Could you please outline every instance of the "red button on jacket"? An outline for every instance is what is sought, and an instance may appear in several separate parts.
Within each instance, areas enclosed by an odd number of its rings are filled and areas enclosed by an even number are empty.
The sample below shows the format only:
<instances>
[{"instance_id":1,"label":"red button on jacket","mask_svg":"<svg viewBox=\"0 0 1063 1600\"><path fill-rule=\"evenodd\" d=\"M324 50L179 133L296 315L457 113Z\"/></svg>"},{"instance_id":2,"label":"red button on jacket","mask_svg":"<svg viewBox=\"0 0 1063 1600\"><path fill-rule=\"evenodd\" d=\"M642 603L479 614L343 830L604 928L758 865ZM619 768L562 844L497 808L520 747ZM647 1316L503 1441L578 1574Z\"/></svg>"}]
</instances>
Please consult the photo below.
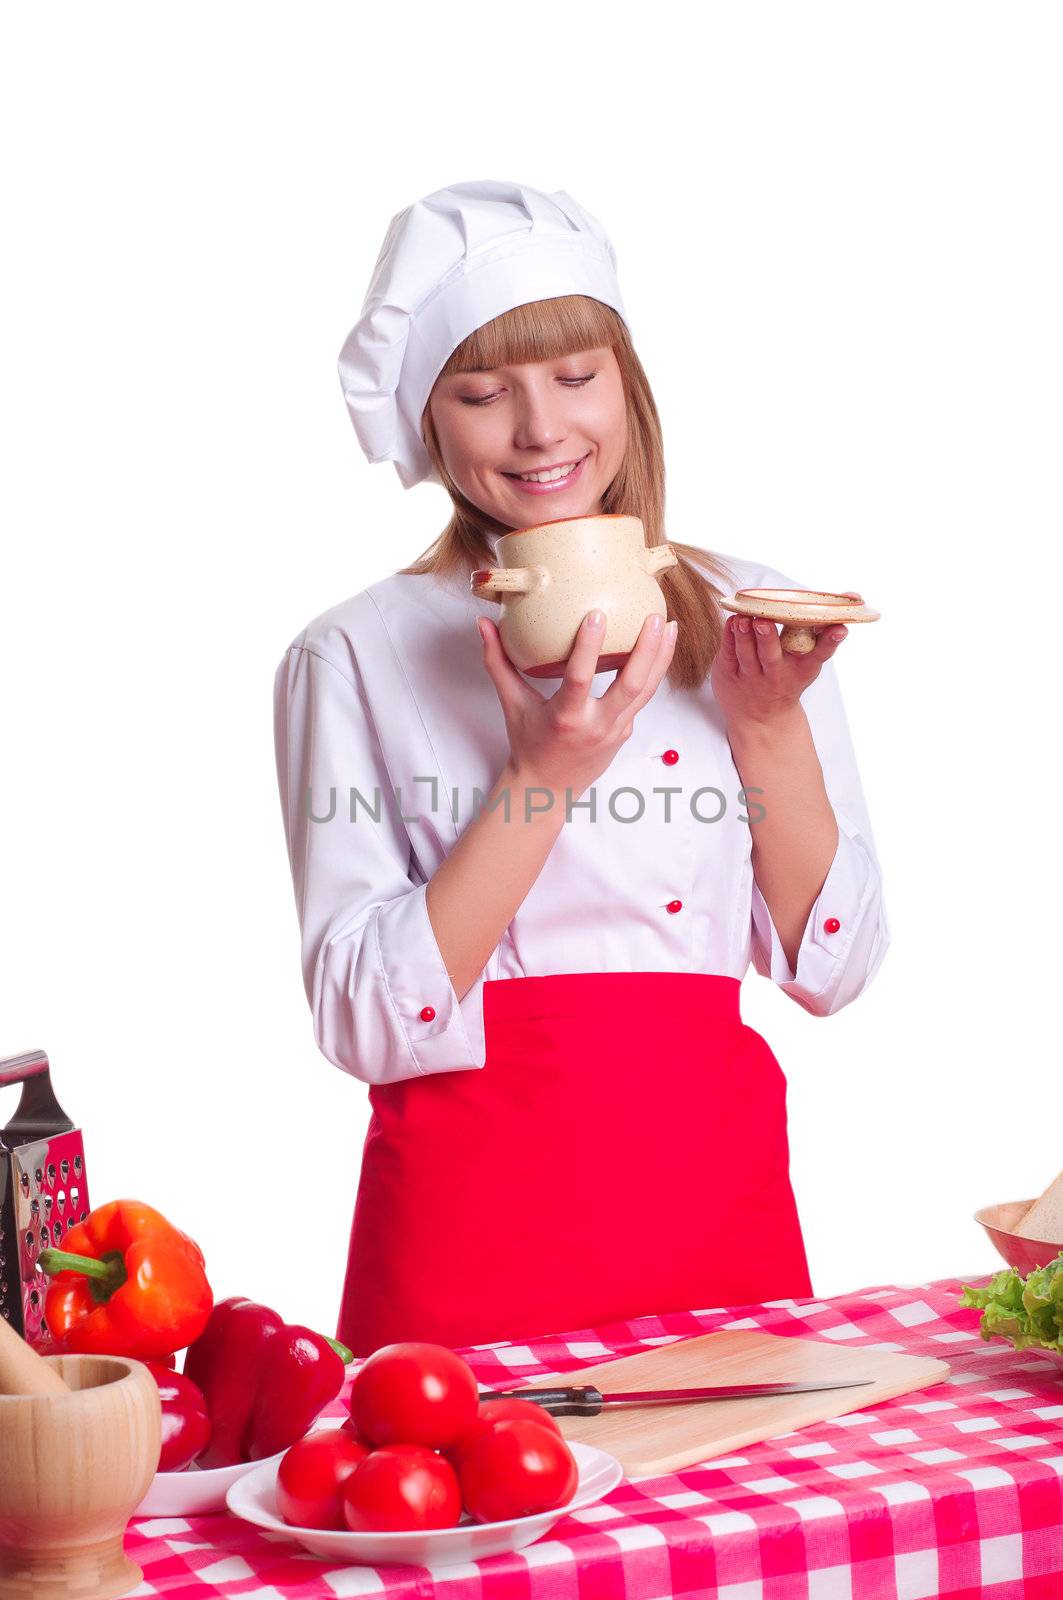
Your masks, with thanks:
<instances>
[{"instance_id":1,"label":"red button on jacket","mask_svg":"<svg viewBox=\"0 0 1063 1600\"><path fill-rule=\"evenodd\" d=\"M841 924L837 918L832 917L825 920L823 925L825 933L833 933L839 931Z\"/></svg>"},{"instance_id":2,"label":"red button on jacket","mask_svg":"<svg viewBox=\"0 0 1063 1600\"><path fill-rule=\"evenodd\" d=\"M682 900L676 899L667 904L667 910L671 913L678 912L682 907Z\"/></svg>"},{"instance_id":3,"label":"red button on jacket","mask_svg":"<svg viewBox=\"0 0 1063 1600\"><path fill-rule=\"evenodd\" d=\"M427 1004L420 1012L420 1018L425 1021L429 1021L433 1020L436 1014L434 1008Z\"/></svg>"},{"instance_id":4,"label":"red button on jacket","mask_svg":"<svg viewBox=\"0 0 1063 1600\"><path fill-rule=\"evenodd\" d=\"M678 761L679 757L679 752L673 749L669 749L664 752L662 758L665 763L671 765Z\"/></svg>"}]
</instances>

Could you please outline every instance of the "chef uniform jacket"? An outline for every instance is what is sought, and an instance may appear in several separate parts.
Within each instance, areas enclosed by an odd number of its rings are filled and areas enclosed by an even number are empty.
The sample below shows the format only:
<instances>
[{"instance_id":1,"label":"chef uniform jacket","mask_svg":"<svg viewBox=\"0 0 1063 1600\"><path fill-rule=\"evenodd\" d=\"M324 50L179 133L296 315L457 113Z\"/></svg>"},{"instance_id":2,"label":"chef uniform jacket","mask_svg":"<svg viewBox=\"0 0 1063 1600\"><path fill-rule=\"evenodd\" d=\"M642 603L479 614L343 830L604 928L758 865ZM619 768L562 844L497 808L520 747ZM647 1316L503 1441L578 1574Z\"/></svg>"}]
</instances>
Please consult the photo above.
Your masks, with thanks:
<instances>
[{"instance_id":1,"label":"chef uniform jacket","mask_svg":"<svg viewBox=\"0 0 1063 1600\"><path fill-rule=\"evenodd\" d=\"M448 975L428 915L425 887L496 782L510 752L502 709L483 658L475 616L498 617L498 606L470 594L467 577L393 573L317 616L289 644L275 675L276 758L286 838L301 934L303 976L318 1047L333 1064L370 1085L485 1066L484 981L560 973L685 971L742 978L752 964L813 1016L832 1015L865 991L890 940L879 866L833 662L828 660L801 697L838 825L837 850L806 924L793 970L754 877L751 856L758 794L745 798L709 678L695 690L675 690L666 678L635 717L632 732L607 769L576 801L540 872L472 987L459 999ZM801 587L775 568L724 555L737 587ZM614 668L594 675L590 692L601 697L616 677ZM558 683L538 679L540 691L551 695Z\"/></svg>"}]
</instances>

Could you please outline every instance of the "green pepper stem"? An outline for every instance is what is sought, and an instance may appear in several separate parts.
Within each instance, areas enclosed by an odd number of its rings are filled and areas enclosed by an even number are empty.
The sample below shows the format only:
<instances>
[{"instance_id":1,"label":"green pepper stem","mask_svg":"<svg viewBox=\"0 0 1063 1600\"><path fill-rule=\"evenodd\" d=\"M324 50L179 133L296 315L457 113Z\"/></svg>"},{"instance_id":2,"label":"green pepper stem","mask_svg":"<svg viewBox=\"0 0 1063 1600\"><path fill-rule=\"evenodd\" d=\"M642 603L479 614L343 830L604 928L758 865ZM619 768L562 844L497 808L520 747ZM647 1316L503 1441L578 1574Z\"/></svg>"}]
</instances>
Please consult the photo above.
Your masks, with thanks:
<instances>
[{"instance_id":1,"label":"green pepper stem","mask_svg":"<svg viewBox=\"0 0 1063 1600\"><path fill-rule=\"evenodd\" d=\"M104 1279L114 1276L113 1266L102 1260L72 1253L54 1248L46 1248L38 1258L39 1265L46 1273L53 1274L63 1270L74 1270L94 1278Z\"/></svg>"},{"instance_id":2,"label":"green pepper stem","mask_svg":"<svg viewBox=\"0 0 1063 1600\"><path fill-rule=\"evenodd\" d=\"M332 1348L333 1348L343 1361L345 1366L350 1364L354 1359L353 1352L341 1343L327 1335L321 1335Z\"/></svg>"},{"instance_id":3,"label":"green pepper stem","mask_svg":"<svg viewBox=\"0 0 1063 1600\"><path fill-rule=\"evenodd\" d=\"M103 1303L126 1282L128 1276L121 1252L108 1252L103 1258L94 1258L50 1247L42 1251L38 1259L38 1264L43 1272L50 1275L69 1270L75 1271L88 1277L93 1297L98 1303Z\"/></svg>"}]
</instances>

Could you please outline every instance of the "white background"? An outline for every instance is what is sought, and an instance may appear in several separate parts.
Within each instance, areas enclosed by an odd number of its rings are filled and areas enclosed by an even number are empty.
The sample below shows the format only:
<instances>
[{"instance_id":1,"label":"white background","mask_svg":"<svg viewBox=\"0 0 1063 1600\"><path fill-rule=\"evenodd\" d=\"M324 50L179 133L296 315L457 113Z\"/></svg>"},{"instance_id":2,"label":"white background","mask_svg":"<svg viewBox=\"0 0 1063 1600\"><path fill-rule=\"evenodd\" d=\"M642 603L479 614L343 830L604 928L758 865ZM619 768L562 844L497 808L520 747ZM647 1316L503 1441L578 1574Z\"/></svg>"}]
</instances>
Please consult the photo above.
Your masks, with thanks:
<instances>
[{"instance_id":1,"label":"white background","mask_svg":"<svg viewBox=\"0 0 1063 1600\"><path fill-rule=\"evenodd\" d=\"M271 679L285 647L309 618L419 555L443 525L448 503L436 485L403 491L392 468L365 463L344 410L335 364L392 214L431 189L470 178L498 177L571 192L611 233L635 340L664 418L671 536L776 565L807 586L860 589L883 619L851 633L836 658L884 872L894 943L870 991L834 1018L814 1019L751 970L743 989L744 1018L770 1041L788 1076L792 1170L817 1294L993 1271L999 1262L971 1214L987 1203L1038 1194L1061 1168L1057 804L1061 387L1061 19L1054 5L919 4L708 7L375 8L117 4L9 14L2 81L4 301L0 1054L45 1047L61 1101L84 1130L93 1203L128 1195L152 1202L201 1242L218 1298L241 1292L334 1332L367 1108L366 1089L317 1053L299 970L298 934L273 766Z\"/></svg>"}]
</instances>

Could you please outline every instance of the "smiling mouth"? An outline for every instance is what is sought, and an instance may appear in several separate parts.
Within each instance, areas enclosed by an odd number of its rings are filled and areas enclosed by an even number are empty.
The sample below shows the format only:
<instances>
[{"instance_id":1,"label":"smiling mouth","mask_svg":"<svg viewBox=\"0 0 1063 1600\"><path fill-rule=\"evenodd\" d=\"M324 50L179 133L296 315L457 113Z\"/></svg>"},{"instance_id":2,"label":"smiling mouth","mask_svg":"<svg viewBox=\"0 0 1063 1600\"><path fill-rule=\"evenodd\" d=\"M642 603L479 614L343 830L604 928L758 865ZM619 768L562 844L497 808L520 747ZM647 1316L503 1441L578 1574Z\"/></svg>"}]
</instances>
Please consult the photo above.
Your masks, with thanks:
<instances>
[{"instance_id":1,"label":"smiling mouth","mask_svg":"<svg viewBox=\"0 0 1063 1600\"><path fill-rule=\"evenodd\" d=\"M536 472L526 474L509 472L503 472L502 475L514 481L525 483L560 483L577 471L590 453L589 451L581 457L570 463L565 463L561 466L546 470L542 475Z\"/></svg>"}]
</instances>

